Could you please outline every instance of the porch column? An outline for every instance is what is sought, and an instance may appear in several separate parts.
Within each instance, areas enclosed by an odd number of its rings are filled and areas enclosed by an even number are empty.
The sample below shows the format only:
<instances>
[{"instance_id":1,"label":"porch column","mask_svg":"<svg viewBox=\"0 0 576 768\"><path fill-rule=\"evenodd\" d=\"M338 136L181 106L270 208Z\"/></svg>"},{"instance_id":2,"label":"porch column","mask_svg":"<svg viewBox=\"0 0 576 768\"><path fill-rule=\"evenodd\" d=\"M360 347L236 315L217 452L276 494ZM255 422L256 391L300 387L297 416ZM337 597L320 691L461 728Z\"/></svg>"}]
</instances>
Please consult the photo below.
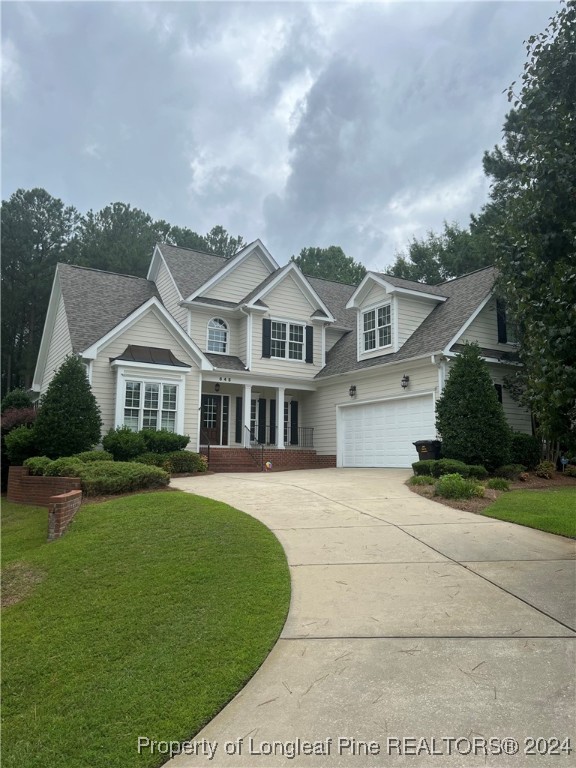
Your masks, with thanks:
<instances>
[{"instance_id":1,"label":"porch column","mask_svg":"<svg viewBox=\"0 0 576 768\"><path fill-rule=\"evenodd\" d=\"M242 445L245 447L250 447L250 442L249 433L245 427L250 427L251 413L252 388L251 384L244 384L243 401L243 416Z\"/></svg>"},{"instance_id":2,"label":"porch column","mask_svg":"<svg viewBox=\"0 0 576 768\"><path fill-rule=\"evenodd\" d=\"M276 391L277 415L276 449L285 449L284 436L284 407L285 399L284 395L285 391L285 387L278 387Z\"/></svg>"}]
</instances>

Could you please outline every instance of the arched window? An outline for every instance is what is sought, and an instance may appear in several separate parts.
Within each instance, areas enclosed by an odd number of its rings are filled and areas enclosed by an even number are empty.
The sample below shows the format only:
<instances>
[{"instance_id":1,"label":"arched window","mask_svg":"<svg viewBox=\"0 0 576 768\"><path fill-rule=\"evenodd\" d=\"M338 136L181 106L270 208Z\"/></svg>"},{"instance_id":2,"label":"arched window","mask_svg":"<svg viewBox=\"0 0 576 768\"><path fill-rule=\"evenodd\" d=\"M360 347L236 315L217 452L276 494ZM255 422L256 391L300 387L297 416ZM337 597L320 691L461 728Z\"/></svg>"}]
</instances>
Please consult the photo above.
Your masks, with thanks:
<instances>
[{"instance_id":1,"label":"arched window","mask_svg":"<svg viewBox=\"0 0 576 768\"><path fill-rule=\"evenodd\" d=\"M223 353L227 353L228 343L228 327L225 321L219 318L212 318L208 324L208 342L207 347L209 352Z\"/></svg>"}]
</instances>

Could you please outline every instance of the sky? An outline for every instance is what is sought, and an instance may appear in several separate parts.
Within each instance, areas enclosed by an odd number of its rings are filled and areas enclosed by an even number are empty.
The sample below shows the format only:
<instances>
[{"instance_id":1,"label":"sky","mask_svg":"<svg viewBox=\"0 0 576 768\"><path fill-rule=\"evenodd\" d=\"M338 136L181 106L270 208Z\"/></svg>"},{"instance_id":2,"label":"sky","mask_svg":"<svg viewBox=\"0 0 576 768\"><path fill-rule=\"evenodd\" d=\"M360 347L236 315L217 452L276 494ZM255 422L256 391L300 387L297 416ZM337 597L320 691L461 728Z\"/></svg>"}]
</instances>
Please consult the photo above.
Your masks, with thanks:
<instances>
[{"instance_id":1,"label":"sky","mask_svg":"<svg viewBox=\"0 0 576 768\"><path fill-rule=\"evenodd\" d=\"M217 224L249 241L259 237L280 264L309 246L341 245L347 255L375 270L385 270L412 239L442 229L444 220L465 225L487 200L489 184L482 171L482 154L501 141L503 121L509 106L504 90L521 74L526 58L525 39L542 30L560 5L555 2L279 2L17 2L2 2L2 200L19 188L41 187L83 213L119 201L203 234Z\"/></svg>"}]
</instances>

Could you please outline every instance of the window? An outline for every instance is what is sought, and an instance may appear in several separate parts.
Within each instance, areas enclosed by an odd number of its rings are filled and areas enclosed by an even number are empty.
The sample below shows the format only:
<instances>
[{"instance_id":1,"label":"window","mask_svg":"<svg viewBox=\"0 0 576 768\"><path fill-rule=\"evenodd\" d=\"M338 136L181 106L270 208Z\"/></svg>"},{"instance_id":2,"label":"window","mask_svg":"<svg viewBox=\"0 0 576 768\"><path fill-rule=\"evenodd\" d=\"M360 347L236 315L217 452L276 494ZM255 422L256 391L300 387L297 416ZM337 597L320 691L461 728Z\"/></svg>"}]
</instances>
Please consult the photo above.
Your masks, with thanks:
<instances>
[{"instance_id":1,"label":"window","mask_svg":"<svg viewBox=\"0 0 576 768\"><path fill-rule=\"evenodd\" d=\"M304 360L304 325L271 321L271 339L270 343L271 357L282 358L286 358L294 360Z\"/></svg>"},{"instance_id":2,"label":"window","mask_svg":"<svg viewBox=\"0 0 576 768\"><path fill-rule=\"evenodd\" d=\"M390 303L381 307L376 308L363 313L363 351L365 352L392 345L391 309Z\"/></svg>"},{"instance_id":3,"label":"window","mask_svg":"<svg viewBox=\"0 0 576 768\"><path fill-rule=\"evenodd\" d=\"M222 353L226 354L228 345L228 327L225 321L219 318L212 318L208 324L208 342L207 347L209 352Z\"/></svg>"},{"instance_id":4,"label":"window","mask_svg":"<svg viewBox=\"0 0 576 768\"><path fill-rule=\"evenodd\" d=\"M124 425L135 431L148 428L153 429L165 429L171 432L175 432L176 426L177 394L177 384L151 383L136 381L126 381L124 408Z\"/></svg>"}]
</instances>

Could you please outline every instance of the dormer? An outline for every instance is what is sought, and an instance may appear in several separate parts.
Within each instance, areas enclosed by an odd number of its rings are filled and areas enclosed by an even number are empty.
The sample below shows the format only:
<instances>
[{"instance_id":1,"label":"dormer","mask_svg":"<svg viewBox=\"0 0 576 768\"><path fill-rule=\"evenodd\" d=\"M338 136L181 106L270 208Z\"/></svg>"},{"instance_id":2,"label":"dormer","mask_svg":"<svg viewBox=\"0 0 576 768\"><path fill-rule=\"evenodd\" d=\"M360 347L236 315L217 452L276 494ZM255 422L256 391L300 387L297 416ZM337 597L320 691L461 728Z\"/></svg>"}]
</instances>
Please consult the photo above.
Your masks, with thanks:
<instances>
[{"instance_id":1,"label":"dormer","mask_svg":"<svg viewBox=\"0 0 576 768\"><path fill-rule=\"evenodd\" d=\"M378 273L368 272L350 299L345 308L357 311L357 361L396 353L439 303L445 302L447 298L438 287L429 286Z\"/></svg>"}]
</instances>

